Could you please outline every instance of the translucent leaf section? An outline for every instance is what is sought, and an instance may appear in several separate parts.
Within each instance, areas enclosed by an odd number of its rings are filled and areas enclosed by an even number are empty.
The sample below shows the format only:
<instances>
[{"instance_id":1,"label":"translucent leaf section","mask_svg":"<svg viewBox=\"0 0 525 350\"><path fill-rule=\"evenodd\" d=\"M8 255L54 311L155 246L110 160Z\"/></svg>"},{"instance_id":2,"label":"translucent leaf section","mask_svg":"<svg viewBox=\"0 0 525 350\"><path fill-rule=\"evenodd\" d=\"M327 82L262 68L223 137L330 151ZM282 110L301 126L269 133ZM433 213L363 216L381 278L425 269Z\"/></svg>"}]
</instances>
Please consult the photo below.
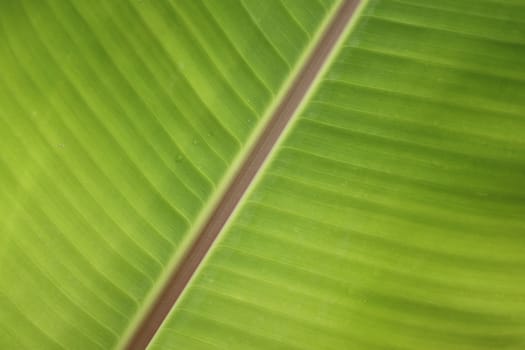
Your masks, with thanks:
<instances>
[{"instance_id":1,"label":"translucent leaf section","mask_svg":"<svg viewBox=\"0 0 525 350\"><path fill-rule=\"evenodd\" d=\"M310 98L256 183L172 313L150 349L351 349L460 350L523 349L525 344L525 37L524 4L518 1L384 1L369 1Z\"/></svg>"},{"instance_id":2,"label":"translucent leaf section","mask_svg":"<svg viewBox=\"0 0 525 350\"><path fill-rule=\"evenodd\" d=\"M0 250L0 349L109 349L122 343L148 305L162 281L163 271L181 255L226 177L243 153L251 137L260 128L333 11L337 1L229 1L167 1L125 0L105 1L5 0L0 5Z\"/></svg>"}]
</instances>

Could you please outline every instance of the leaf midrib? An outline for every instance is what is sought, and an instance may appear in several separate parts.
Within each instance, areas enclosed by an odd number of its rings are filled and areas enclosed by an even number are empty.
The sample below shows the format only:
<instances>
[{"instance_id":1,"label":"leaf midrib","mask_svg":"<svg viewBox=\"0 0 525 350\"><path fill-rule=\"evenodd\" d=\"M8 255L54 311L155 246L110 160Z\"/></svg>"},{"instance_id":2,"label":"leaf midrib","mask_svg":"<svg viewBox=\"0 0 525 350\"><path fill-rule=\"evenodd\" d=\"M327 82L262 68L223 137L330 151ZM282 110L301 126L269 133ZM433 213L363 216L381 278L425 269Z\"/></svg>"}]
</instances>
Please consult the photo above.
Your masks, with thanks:
<instances>
[{"instance_id":1,"label":"leaf midrib","mask_svg":"<svg viewBox=\"0 0 525 350\"><path fill-rule=\"evenodd\" d=\"M249 189L270 154L282 137L296 112L301 106L315 85L322 71L328 64L349 25L351 18L361 1L357 0L342 0L327 18L292 72L274 102L268 107L260 127L254 131L248 143L247 151L240 154L224 177L215 197L203 211L197 223L190 229L196 232L182 245L187 249L180 249L185 252L184 257L176 256L172 261L178 261L177 267L173 262L166 267L164 276L146 303L146 308L138 313L143 318L133 322L119 347L125 344L125 349L145 349L180 296L188 283L205 258L208 251L226 223L232 215L241 199Z\"/></svg>"}]
</instances>

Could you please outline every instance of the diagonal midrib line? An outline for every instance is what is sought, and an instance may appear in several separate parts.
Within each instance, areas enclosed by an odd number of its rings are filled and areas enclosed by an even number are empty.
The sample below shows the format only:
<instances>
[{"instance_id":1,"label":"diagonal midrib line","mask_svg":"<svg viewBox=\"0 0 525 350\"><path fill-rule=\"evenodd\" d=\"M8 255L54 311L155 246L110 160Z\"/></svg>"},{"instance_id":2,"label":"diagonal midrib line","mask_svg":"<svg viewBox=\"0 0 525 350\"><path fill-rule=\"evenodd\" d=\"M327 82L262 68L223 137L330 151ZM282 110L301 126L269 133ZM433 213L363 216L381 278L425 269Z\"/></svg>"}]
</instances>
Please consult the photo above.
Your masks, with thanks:
<instances>
[{"instance_id":1,"label":"diagonal midrib line","mask_svg":"<svg viewBox=\"0 0 525 350\"><path fill-rule=\"evenodd\" d=\"M196 238L176 268L172 273L163 287L147 313L131 336L130 341L126 344L126 349L133 350L145 349L182 293L212 245L252 182L297 110L313 86L322 69L328 63L328 58L340 40L354 13L360 0L343 0L327 27L286 93L277 106L266 125L237 171L232 180L197 234Z\"/></svg>"}]
</instances>

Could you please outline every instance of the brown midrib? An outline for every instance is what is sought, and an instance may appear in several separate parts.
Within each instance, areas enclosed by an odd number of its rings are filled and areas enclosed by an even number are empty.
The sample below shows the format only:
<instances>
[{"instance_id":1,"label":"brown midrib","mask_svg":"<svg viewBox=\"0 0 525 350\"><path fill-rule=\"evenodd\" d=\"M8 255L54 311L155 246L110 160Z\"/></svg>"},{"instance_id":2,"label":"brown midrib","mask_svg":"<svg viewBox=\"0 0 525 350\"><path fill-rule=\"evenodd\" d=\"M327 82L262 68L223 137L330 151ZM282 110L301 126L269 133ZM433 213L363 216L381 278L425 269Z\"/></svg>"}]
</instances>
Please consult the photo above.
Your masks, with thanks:
<instances>
[{"instance_id":1,"label":"brown midrib","mask_svg":"<svg viewBox=\"0 0 525 350\"><path fill-rule=\"evenodd\" d=\"M342 34L360 0L344 0L337 11L314 49L275 111L267 124L214 209L197 235L196 239L167 281L145 317L140 323L126 347L130 350L141 350L146 348L179 297L203 259L214 241L232 213L271 151L291 118L310 88Z\"/></svg>"}]
</instances>

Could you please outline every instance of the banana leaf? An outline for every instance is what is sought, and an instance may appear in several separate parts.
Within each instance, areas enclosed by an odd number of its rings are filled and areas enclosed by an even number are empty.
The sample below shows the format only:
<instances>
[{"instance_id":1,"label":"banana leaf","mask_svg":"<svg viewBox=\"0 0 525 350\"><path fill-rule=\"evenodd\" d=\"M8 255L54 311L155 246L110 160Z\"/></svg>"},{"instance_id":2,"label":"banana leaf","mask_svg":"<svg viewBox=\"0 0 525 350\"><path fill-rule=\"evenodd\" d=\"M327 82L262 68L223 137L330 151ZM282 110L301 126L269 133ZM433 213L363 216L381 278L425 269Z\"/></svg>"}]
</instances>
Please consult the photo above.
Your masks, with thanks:
<instances>
[{"instance_id":1,"label":"banana leaf","mask_svg":"<svg viewBox=\"0 0 525 350\"><path fill-rule=\"evenodd\" d=\"M363 2L329 65L251 189L150 346L150 350L179 349L368 349L441 350L524 349L525 341L525 3L521 1L473 1L372 0Z\"/></svg>"},{"instance_id":2,"label":"banana leaf","mask_svg":"<svg viewBox=\"0 0 525 350\"><path fill-rule=\"evenodd\" d=\"M150 307L171 272L178 263L243 158L335 11L337 2L330 0L288 1L178 1L116 0L112 1L4 0L0 2L0 281L0 349L99 349L122 348Z\"/></svg>"}]
</instances>

